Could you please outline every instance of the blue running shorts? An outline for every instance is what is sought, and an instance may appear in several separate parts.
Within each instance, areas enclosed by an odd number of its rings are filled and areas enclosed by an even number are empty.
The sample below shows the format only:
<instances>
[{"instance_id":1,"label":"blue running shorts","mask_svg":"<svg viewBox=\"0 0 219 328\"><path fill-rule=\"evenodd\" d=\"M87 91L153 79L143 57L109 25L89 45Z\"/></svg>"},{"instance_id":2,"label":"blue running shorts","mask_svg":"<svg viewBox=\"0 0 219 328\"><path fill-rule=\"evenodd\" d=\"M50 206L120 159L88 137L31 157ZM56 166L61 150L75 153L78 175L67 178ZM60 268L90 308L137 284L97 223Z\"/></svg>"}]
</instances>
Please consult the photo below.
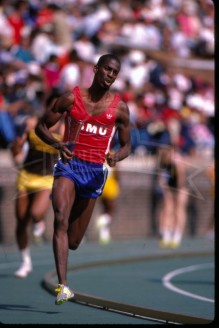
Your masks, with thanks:
<instances>
[{"instance_id":1,"label":"blue running shorts","mask_svg":"<svg viewBox=\"0 0 219 328\"><path fill-rule=\"evenodd\" d=\"M76 157L71 160L67 162L69 163L64 164L60 158L54 166L53 175L55 177L62 176L67 178L71 180L75 185L76 191L79 196L85 198L97 198L102 194L103 190L107 177L108 173L108 169L104 164L100 164L92 163L82 160Z\"/></svg>"}]
</instances>

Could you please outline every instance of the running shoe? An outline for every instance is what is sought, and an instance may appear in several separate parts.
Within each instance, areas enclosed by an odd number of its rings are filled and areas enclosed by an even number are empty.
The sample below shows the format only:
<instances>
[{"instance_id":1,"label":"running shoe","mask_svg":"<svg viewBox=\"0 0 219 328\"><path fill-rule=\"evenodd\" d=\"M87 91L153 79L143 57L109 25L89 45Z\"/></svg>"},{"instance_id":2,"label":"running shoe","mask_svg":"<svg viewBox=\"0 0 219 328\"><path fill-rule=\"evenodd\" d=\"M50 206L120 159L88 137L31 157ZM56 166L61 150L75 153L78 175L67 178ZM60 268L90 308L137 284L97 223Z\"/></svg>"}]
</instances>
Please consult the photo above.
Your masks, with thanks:
<instances>
[{"instance_id":1,"label":"running shoe","mask_svg":"<svg viewBox=\"0 0 219 328\"><path fill-rule=\"evenodd\" d=\"M179 242L175 241L171 241L170 244L170 248L175 249L179 247L180 246L180 242L178 241Z\"/></svg>"},{"instance_id":2,"label":"running shoe","mask_svg":"<svg viewBox=\"0 0 219 328\"><path fill-rule=\"evenodd\" d=\"M74 297L74 295L73 291L70 290L69 287L66 286L62 284L58 284L58 286L55 290L55 291L57 294L57 295L55 303L58 305L59 305L65 302Z\"/></svg>"},{"instance_id":3,"label":"running shoe","mask_svg":"<svg viewBox=\"0 0 219 328\"><path fill-rule=\"evenodd\" d=\"M168 248L170 244L170 243L162 239L163 240L160 240L159 244L160 248Z\"/></svg>"},{"instance_id":4,"label":"running shoe","mask_svg":"<svg viewBox=\"0 0 219 328\"><path fill-rule=\"evenodd\" d=\"M20 267L14 274L17 278L26 278L32 270L32 264L30 263L22 263Z\"/></svg>"}]
</instances>

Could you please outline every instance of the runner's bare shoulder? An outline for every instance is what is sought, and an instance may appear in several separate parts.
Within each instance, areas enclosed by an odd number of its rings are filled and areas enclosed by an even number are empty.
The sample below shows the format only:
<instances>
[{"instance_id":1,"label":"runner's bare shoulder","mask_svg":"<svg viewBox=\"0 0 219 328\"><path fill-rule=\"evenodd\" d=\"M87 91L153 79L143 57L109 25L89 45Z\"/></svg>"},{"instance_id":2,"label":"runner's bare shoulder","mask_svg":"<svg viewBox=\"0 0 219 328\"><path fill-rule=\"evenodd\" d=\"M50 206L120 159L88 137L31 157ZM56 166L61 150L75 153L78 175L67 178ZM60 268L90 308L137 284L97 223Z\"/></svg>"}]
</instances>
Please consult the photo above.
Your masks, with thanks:
<instances>
[{"instance_id":1,"label":"runner's bare shoulder","mask_svg":"<svg viewBox=\"0 0 219 328\"><path fill-rule=\"evenodd\" d=\"M74 101L74 93L73 95L72 91L68 91L64 93L56 100L54 107L54 112L63 112L70 111L73 105Z\"/></svg>"},{"instance_id":2,"label":"runner's bare shoulder","mask_svg":"<svg viewBox=\"0 0 219 328\"><path fill-rule=\"evenodd\" d=\"M130 116L128 105L122 100L120 100L118 104L116 116L116 120L125 123L125 122L128 123L129 119L129 114Z\"/></svg>"}]
</instances>

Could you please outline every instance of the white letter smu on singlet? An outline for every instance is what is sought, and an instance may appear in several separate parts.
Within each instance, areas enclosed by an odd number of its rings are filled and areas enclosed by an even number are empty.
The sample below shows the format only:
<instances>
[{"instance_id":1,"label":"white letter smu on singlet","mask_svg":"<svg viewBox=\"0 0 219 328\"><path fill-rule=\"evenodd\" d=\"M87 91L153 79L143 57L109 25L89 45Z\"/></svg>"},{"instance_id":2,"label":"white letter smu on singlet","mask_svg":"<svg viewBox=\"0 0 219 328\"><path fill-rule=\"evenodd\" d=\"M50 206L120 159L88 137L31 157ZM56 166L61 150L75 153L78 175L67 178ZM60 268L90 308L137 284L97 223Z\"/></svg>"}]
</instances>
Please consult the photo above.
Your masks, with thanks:
<instances>
[{"instance_id":1,"label":"white letter smu on singlet","mask_svg":"<svg viewBox=\"0 0 219 328\"><path fill-rule=\"evenodd\" d=\"M102 127L99 127L99 128L95 125L93 125L89 123L86 123L88 124L84 127L83 125L82 130L86 130L84 131L89 132L95 134L106 135L107 129Z\"/></svg>"}]
</instances>

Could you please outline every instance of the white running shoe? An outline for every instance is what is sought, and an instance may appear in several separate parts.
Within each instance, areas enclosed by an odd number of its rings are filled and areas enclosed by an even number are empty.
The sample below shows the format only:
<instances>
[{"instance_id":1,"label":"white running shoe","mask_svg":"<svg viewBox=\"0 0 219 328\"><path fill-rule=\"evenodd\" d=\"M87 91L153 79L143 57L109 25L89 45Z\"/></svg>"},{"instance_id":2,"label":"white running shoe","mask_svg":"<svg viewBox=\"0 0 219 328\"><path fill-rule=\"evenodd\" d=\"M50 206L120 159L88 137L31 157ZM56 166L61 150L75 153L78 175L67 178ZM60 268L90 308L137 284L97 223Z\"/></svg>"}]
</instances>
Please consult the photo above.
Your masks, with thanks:
<instances>
[{"instance_id":1,"label":"white running shoe","mask_svg":"<svg viewBox=\"0 0 219 328\"><path fill-rule=\"evenodd\" d=\"M74 293L69 287L62 284L58 284L58 286L59 287L55 288L55 292L57 293L57 297L55 301L55 304L59 305L64 303L68 301L69 300L74 297Z\"/></svg>"},{"instance_id":2,"label":"white running shoe","mask_svg":"<svg viewBox=\"0 0 219 328\"><path fill-rule=\"evenodd\" d=\"M26 278L28 275L32 270L32 264L30 263L31 264L26 263L22 263L20 267L14 274L16 277L21 278Z\"/></svg>"}]
</instances>

